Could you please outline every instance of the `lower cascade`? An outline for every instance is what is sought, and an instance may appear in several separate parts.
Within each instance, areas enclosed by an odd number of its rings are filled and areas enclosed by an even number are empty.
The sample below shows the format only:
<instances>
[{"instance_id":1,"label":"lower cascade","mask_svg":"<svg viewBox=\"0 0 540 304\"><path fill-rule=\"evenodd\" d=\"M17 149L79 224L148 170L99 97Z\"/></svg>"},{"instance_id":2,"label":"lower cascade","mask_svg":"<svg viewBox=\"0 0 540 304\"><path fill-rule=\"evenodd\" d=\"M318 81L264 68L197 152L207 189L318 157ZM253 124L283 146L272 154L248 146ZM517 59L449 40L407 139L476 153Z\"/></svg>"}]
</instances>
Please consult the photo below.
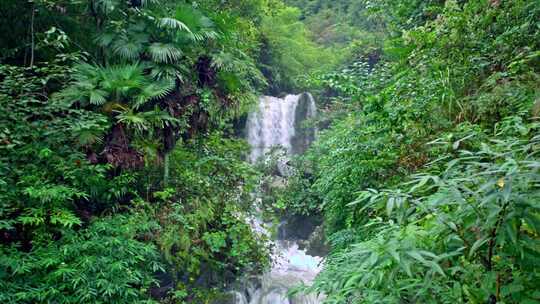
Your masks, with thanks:
<instances>
[{"instance_id":1,"label":"lower cascade","mask_svg":"<svg viewBox=\"0 0 540 304\"><path fill-rule=\"evenodd\" d=\"M252 283L247 285L243 293L238 291L234 293L236 304L317 304L322 302L322 298L312 294L307 295L303 294L299 294L292 296L288 295L290 289L301 284L309 284L313 280L320 270L321 257L307 255L305 251L300 249L297 241L276 240L276 247L272 267L269 272L265 273L257 284Z\"/></svg>"},{"instance_id":2,"label":"lower cascade","mask_svg":"<svg viewBox=\"0 0 540 304\"><path fill-rule=\"evenodd\" d=\"M290 236L289 230L297 230L293 225L287 225L284 220L278 228L280 232L274 241L274 250L271 269L257 280L247 282L242 290L234 292L234 304L313 304L322 303L322 296L298 294L293 296L289 295L289 291L300 284L310 284L321 270L322 257L309 255L300 245L301 238ZM250 161L254 163L276 146L284 149L287 155L303 153L314 139L314 128L303 128L303 122L316 116L316 107L312 96L308 93L297 95L288 95L284 98L280 98L265 96L260 98L258 110L249 115L247 125L247 138L251 148ZM253 228L256 232L269 234L259 215L251 220Z\"/></svg>"}]
</instances>

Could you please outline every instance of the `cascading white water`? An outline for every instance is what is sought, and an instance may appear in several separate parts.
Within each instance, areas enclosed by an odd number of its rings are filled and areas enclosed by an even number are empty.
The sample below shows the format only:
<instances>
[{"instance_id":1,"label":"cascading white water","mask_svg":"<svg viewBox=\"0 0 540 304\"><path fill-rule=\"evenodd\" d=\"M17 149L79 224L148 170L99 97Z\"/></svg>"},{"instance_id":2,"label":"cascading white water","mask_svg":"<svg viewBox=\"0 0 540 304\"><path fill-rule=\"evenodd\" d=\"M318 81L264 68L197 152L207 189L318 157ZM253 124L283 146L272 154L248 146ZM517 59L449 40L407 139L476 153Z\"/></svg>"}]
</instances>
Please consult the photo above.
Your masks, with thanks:
<instances>
[{"instance_id":1,"label":"cascading white water","mask_svg":"<svg viewBox=\"0 0 540 304\"><path fill-rule=\"evenodd\" d=\"M251 147L250 161L255 162L273 147L280 146L285 149L287 153L291 154L298 151L303 148L295 145L298 140L305 143L306 139L299 139L295 138L297 129L301 121L316 116L316 107L313 97L308 93L298 95L288 95L283 99L275 97L266 96L260 97L258 109L249 115L247 123L247 139Z\"/></svg>"},{"instance_id":2,"label":"cascading white water","mask_svg":"<svg viewBox=\"0 0 540 304\"><path fill-rule=\"evenodd\" d=\"M282 99L274 97L261 97L258 110L249 115L247 125L247 138L251 148L250 162L255 162L275 146L282 146L288 154L302 153L313 139L313 130L307 132L300 128L302 121L316 116L316 107L313 98L309 93L297 95L288 95ZM305 250L300 250L297 242L283 239L274 240L275 247L271 270L262 276L258 285L248 284L242 292L234 291L235 304L317 304L322 302L322 298L315 295L297 295L293 297L288 297L289 289L303 283L308 284L313 280L320 270L321 257L307 255ZM252 225L255 232L269 234L259 216L251 219Z\"/></svg>"},{"instance_id":3,"label":"cascading white water","mask_svg":"<svg viewBox=\"0 0 540 304\"><path fill-rule=\"evenodd\" d=\"M312 294L307 295L303 294L298 294L294 296L288 296L290 289L301 284L309 284L313 280L320 270L321 257L316 257L308 255L304 250L300 250L297 243L292 241L276 240L275 243L276 247L271 270L263 275L260 279L260 285L254 286L246 286L244 292L234 292L235 304L318 304L322 302L322 297Z\"/></svg>"}]
</instances>

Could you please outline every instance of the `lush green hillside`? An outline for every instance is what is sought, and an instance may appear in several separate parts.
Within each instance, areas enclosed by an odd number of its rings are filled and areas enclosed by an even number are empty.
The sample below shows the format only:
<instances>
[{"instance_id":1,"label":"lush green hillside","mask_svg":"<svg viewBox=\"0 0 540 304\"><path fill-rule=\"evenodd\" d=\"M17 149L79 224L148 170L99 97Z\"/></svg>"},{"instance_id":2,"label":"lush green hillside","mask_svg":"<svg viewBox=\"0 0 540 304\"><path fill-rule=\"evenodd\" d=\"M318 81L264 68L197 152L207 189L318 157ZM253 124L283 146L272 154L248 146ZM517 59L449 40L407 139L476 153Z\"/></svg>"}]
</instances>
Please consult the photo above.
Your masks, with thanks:
<instances>
[{"instance_id":1,"label":"lush green hillside","mask_svg":"<svg viewBox=\"0 0 540 304\"><path fill-rule=\"evenodd\" d=\"M288 194L279 199L299 213L322 213L325 218L325 227L332 250L324 270L310 289L327 294L327 303L540 303L539 285L540 229L538 134L538 111L540 75L540 7L537 1L478 1L449 1L422 6L416 1L373 1L368 14L385 21L386 37L382 44L366 44L358 49L356 62L334 73L316 75L311 79L314 89L324 87L320 94L328 96L322 123L329 125L306 156L297 160L298 175L293 178ZM325 5L319 1L307 1L298 5L314 8L315 15ZM336 9L339 14L347 14L346 10Z\"/></svg>"}]
</instances>

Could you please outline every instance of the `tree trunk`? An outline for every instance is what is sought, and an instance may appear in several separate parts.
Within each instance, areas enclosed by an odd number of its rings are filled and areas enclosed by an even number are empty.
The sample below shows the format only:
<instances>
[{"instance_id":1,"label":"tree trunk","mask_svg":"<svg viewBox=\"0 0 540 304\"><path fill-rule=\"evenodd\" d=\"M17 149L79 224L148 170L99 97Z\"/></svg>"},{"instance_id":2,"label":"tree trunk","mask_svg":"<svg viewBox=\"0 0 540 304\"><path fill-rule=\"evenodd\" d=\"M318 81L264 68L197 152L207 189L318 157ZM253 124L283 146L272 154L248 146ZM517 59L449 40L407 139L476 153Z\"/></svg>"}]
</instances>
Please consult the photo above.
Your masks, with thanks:
<instances>
[{"instance_id":1,"label":"tree trunk","mask_svg":"<svg viewBox=\"0 0 540 304\"><path fill-rule=\"evenodd\" d=\"M164 168L163 183L163 187L166 188L168 186L169 180L170 160L169 157L170 153L165 153L164 158Z\"/></svg>"},{"instance_id":2,"label":"tree trunk","mask_svg":"<svg viewBox=\"0 0 540 304\"><path fill-rule=\"evenodd\" d=\"M34 64L35 56L35 35L34 31L35 13L35 4L32 0L31 13L31 22L30 26L31 38L31 46L30 63L30 67L32 68Z\"/></svg>"}]
</instances>

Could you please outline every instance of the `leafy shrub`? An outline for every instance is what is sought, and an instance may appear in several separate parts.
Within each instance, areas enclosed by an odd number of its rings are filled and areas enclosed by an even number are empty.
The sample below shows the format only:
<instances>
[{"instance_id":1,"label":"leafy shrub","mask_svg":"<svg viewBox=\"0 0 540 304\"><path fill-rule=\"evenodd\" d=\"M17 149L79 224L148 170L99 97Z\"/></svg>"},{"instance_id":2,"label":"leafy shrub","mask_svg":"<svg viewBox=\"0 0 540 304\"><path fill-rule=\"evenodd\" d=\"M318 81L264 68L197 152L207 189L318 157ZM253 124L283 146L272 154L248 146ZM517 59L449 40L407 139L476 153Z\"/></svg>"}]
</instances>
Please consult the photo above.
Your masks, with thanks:
<instances>
[{"instance_id":1,"label":"leafy shrub","mask_svg":"<svg viewBox=\"0 0 540 304\"><path fill-rule=\"evenodd\" d=\"M145 243L143 236L155 229L156 223L135 215L106 217L93 221L88 227L79 232L67 231L61 239L43 246L36 246L28 252L22 251L16 245L2 246L0 258L0 300L5 303L150 303L148 291L156 283L154 272L163 271L158 250L153 244Z\"/></svg>"},{"instance_id":2,"label":"leafy shrub","mask_svg":"<svg viewBox=\"0 0 540 304\"><path fill-rule=\"evenodd\" d=\"M539 193L536 184L539 177L537 150L539 137L535 136L537 124L525 125L519 118L509 117L501 125L498 134L475 151L461 150L455 158L450 155L440 157L441 167L436 163L411 176L410 180L393 188L382 190L369 189L361 192L359 197L349 204L362 206L359 216L380 215L371 219L359 229L361 241L334 253L314 287L328 295L328 300L338 303L394 303L398 302L447 303L483 303L490 297L509 303L533 303L537 298L539 274L535 268L540 250L537 238L540 227L540 209L537 203ZM459 144L461 140L448 143L449 152ZM464 138L473 141L474 137Z\"/></svg>"},{"instance_id":3,"label":"leafy shrub","mask_svg":"<svg viewBox=\"0 0 540 304\"><path fill-rule=\"evenodd\" d=\"M268 263L268 252L262 239L251 230L246 217L246 211L251 208L251 190L255 187L256 173L249 165L242 160L247 148L244 142L230 139L224 139L220 133L215 133L206 138L196 138L177 148L171 153L171 179L167 191L156 193L160 206L154 210L162 228L155 239L165 258L173 267L172 273L176 276L177 280L189 288L206 288L233 281L237 275L261 271Z\"/></svg>"}]
</instances>

